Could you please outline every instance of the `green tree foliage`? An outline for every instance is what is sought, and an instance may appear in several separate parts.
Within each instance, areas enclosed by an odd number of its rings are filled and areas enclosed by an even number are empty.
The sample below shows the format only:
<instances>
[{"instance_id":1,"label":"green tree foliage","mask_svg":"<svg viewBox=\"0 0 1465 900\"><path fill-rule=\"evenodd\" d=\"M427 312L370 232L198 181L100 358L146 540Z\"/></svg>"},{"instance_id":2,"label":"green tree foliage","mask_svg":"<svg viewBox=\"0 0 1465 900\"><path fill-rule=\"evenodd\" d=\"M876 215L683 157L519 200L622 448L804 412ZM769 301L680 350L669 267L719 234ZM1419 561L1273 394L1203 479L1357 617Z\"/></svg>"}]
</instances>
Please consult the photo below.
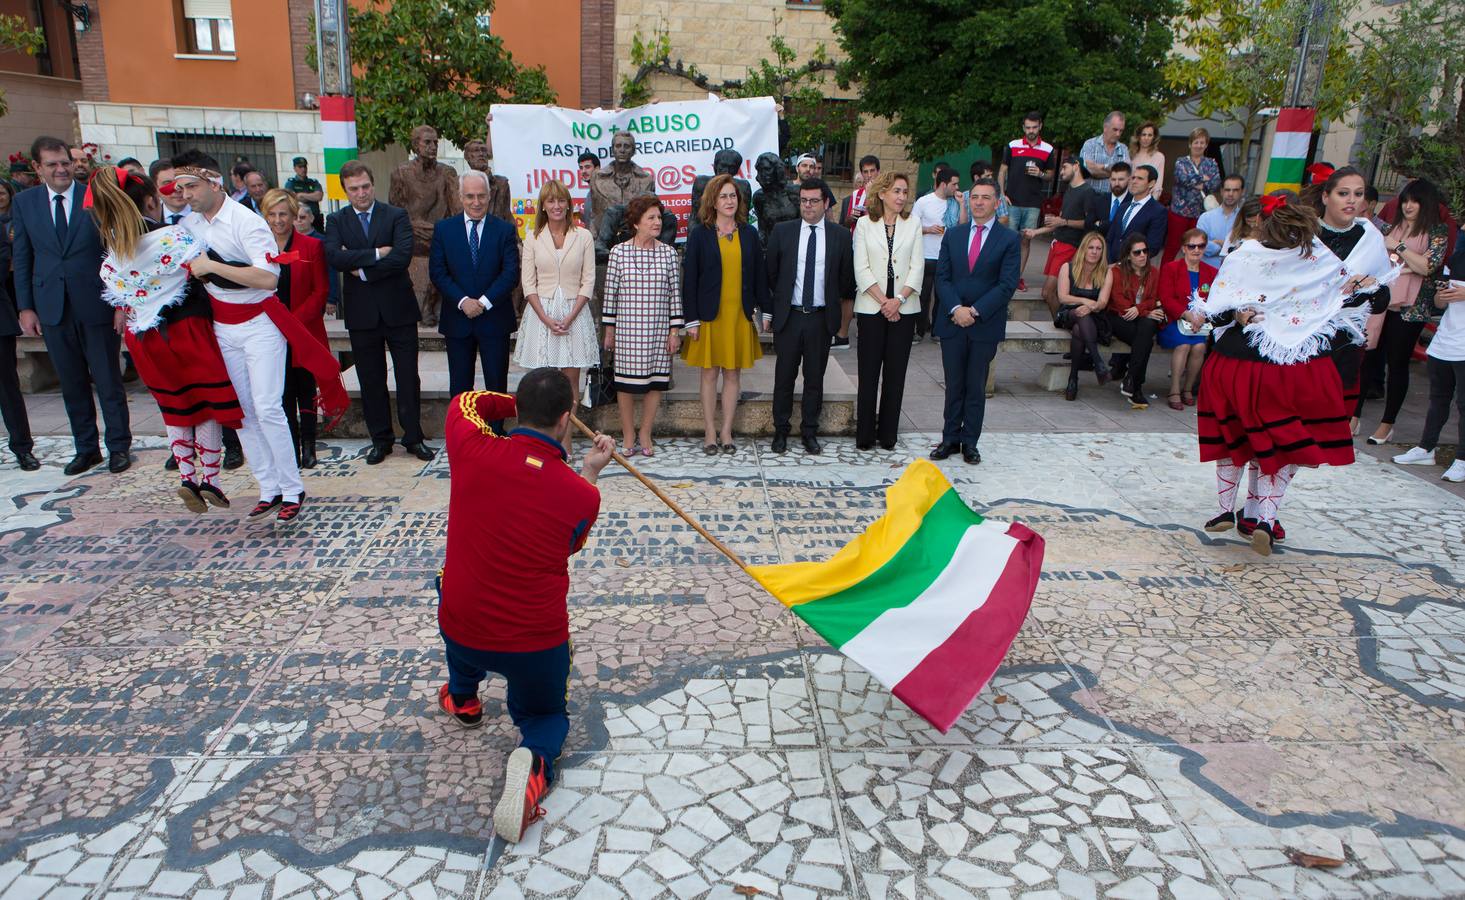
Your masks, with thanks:
<instances>
[{"instance_id":1,"label":"green tree foliage","mask_svg":"<svg viewBox=\"0 0 1465 900\"><path fill-rule=\"evenodd\" d=\"M1043 112L1047 139L1076 148L1085 139L1099 133L1105 115L1114 108L1126 112L1133 123L1159 114L1166 95L1160 66L1172 44L1169 20L1178 7L1174 0L926 0L824 0L847 60L838 67L842 83L859 83L863 112L892 119L892 133L905 138L913 156L928 159L978 142L995 147L1020 134L1021 119L1030 109Z\"/></svg>"},{"instance_id":2,"label":"green tree foliage","mask_svg":"<svg viewBox=\"0 0 1465 900\"><path fill-rule=\"evenodd\" d=\"M1465 4L1455 0L1407 0L1382 17L1360 25L1355 34L1359 46L1357 80L1364 99L1360 121L1371 155L1386 154L1393 167L1402 172L1429 179L1441 187L1454 211L1465 210Z\"/></svg>"},{"instance_id":3,"label":"green tree foliage","mask_svg":"<svg viewBox=\"0 0 1465 900\"><path fill-rule=\"evenodd\" d=\"M773 59L765 57L752 64L744 79L713 83L695 65L671 58L672 47L668 33L663 27L648 37L638 31L631 37L630 58L637 71L620 79L620 104L625 107L641 106L653 98L647 79L654 71L682 77L707 90L728 98L770 97L784 105L792 148L811 151L825 143L852 139L859 126L859 115L848 112L847 105L829 101L820 88L824 73L836 69L822 43L816 47L810 59L800 62L797 53L780 34L774 33L768 40Z\"/></svg>"},{"instance_id":4,"label":"green tree foliage","mask_svg":"<svg viewBox=\"0 0 1465 900\"><path fill-rule=\"evenodd\" d=\"M1177 20L1176 48L1164 65L1164 78L1176 101L1195 98L1200 115L1236 124L1243 133L1241 159L1249 159L1250 143L1259 138L1265 121L1259 111L1285 105L1289 72L1296 63L1298 37L1309 18L1312 0L1184 0ZM1345 25L1357 8L1357 0L1329 0L1333 12L1320 92L1315 103L1319 123L1342 116L1357 103L1360 93L1354 74L1354 59Z\"/></svg>"},{"instance_id":5,"label":"green tree foliage","mask_svg":"<svg viewBox=\"0 0 1465 900\"><path fill-rule=\"evenodd\" d=\"M556 97L543 68L516 65L500 37L481 31L476 18L494 7L489 0L373 0L365 9L351 9L349 19L351 53L354 66L358 143L364 149L379 149L393 142L407 143L412 127L429 123L446 139L460 146L483 135L485 116L494 102L552 103Z\"/></svg>"},{"instance_id":6,"label":"green tree foliage","mask_svg":"<svg viewBox=\"0 0 1465 900\"><path fill-rule=\"evenodd\" d=\"M0 16L0 48L22 53L29 56L34 56L46 47L42 29L32 28L23 16L5 14ZM0 117L8 113L8 102L3 91L0 91Z\"/></svg>"}]
</instances>

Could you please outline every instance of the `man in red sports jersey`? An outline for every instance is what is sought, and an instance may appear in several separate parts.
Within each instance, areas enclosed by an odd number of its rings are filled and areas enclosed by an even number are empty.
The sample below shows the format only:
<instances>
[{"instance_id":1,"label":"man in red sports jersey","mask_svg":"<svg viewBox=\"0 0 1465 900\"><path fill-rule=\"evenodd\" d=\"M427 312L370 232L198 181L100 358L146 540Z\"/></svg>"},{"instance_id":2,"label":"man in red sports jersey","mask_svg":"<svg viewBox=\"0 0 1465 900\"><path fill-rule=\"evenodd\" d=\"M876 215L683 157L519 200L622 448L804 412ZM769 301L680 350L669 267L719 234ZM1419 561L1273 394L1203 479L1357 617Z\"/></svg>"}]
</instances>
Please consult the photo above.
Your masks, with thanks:
<instances>
[{"instance_id":1,"label":"man in red sports jersey","mask_svg":"<svg viewBox=\"0 0 1465 900\"><path fill-rule=\"evenodd\" d=\"M507 841L517 842L527 827L544 815L540 803L554 777L554 766L568 733L567 697L571 660L567 604L569 558L583 547L600 509L597 477L613 455L614 439L598 434L577 475L568 464L561 443L568 438L573 397L570 382L558 369L545 367L525 374L516 396L467 390L450 400L445 430L451 484L445 564L438 580L438 620L445 647L449 681L439 689L439 706L466 728L481 725L483 713L477 686L491 672L507 680L506 706L522 740L507 760L504 790L494 812L495 831ZM506 436L497 435L487 423L517 416L518 426Z\"/></svg>"}]
</instances>

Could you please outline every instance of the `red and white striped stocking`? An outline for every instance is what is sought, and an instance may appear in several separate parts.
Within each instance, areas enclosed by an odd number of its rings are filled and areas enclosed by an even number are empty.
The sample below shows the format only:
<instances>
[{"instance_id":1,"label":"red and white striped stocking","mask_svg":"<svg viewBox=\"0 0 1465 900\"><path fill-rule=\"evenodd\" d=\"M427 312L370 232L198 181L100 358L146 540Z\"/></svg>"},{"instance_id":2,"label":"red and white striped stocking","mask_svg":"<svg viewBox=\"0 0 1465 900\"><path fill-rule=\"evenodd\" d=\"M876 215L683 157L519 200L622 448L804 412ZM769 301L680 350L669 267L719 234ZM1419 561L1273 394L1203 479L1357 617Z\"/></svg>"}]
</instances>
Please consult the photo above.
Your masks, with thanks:
<instances>
[{"instance_id":1,"label":"red and white striped stocking","mask_svg":"<svg viewBox=\"0 0 1465 900\"><path fill-rule=\"evenodd\" d=\"M1273 475L1260 474L1258 478L1258 488L1257 517L1259 521L1270 524L1275 522L1279 514L1280 506L1288 486L1297 470L1296 465L1286 465Z\"/></svg>"},{"instance_id":2,"label":"red and white striped stocking","mask_svg":"<svg viewBox=\"0 0 1465 900\"><path fill-rule=\"evenodd\" d=\"M216 485L220 471L222 450L222 426L215 420L210 420L195 426L195 443L202 472L201 484Z\"/></svg>"},{"instance_id":3,"label":"red and white striped stocking","mask_svg":"<svg viewBox=\"0 0 1465 900\"><path fill-rule=\"evenodd\" d=\"M1258 490L1258 478L1260 474L1260 468L1256 461L1252 459L1247 466L1247 477L1248 481L1247 496L1244 506L1243 516L1250 519L1257 519L1257 506L1259 501Z\"/></svg>"},{"instance_id":4,"label":"red and white striped stocking","mask_svg":"<svg viewBox=\"0 0 1465 900\"><path fill-rule=\"evenodd\" d=\"M186 482L194 482L196 472L194 460L195 453L194 444L194 428L166 425L166 431L170 444L170 449L173 456L178 465L178 470L182 480Z\"/></svg>"},{"instance_id":5,"label":"red and white striped stocking","mask_svg":"<svg viewBox=\"0 0 1465 900\"><path fill-rule=\"evenodd\" d=\"M1242 473L1241 467L1235 466L1229 458L1217 461L1216 466L1217 488L1217 499L1219 508L1222 514L1234 513L1234 505L1239 486Z\"/></svg>"}]
</instances>

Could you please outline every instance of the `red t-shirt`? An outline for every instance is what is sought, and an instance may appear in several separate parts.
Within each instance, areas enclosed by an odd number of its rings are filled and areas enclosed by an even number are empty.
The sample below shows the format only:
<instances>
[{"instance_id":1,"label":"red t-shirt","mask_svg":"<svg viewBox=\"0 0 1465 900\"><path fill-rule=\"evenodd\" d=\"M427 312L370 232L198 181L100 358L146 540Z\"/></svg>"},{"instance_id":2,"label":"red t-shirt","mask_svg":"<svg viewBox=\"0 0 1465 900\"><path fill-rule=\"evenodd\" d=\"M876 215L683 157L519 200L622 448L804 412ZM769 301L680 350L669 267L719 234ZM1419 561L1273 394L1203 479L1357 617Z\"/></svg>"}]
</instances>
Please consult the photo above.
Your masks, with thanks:
<instances>
[{"instance_id":1,"label":"red t-shirt","mask_svg":"<svg viewBox=\"0 0 1465 900\"><path fill-rule=\"evenodd\" d=\"M465 646L488 651L531 652L557 646L568 641L568 558L581 549L599 512L600 492L566 464L561 446L546 434L518 428L505 437L493 433L486 423L515 415L515 398L505 394L469 391L451 399L444 432L451 476L446 558L443 570L438 620L444 635Z\"/></svg>"}]
</instances>

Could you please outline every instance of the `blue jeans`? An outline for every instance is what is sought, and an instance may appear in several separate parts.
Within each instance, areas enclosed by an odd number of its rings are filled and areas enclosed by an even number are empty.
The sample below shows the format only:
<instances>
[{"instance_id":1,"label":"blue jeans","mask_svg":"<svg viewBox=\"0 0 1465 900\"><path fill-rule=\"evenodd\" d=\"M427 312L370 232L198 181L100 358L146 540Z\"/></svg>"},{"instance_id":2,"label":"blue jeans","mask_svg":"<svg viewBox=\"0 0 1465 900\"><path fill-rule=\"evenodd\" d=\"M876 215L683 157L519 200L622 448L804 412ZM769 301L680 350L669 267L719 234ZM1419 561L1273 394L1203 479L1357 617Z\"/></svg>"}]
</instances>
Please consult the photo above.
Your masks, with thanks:
<instances>
[{"instance_id":1,"label":"blue jeans","mask_svg":"<svg viewBox=\"0 0 1465 900\"><path fill-rule=\"evenodd\" d=\"M490 672L502 676L507 682L506 705L512 722L521 734L520 746L528 748L545 761L547 779L553 781L554 770L568 733L567 696L573 648L569 642L544 650L528 652L486 651L462 645L442 634L449 675L449 692L459 700L477 696L479 685Z\"/></svg>"},{"instance_id":2,"label":"blue jeans","mask_svg":"<svg viewBox=\"0 0 1465 900\"><path fill-rule=\"evenodd\" d=\"M1010 210L1008 227L1019 233L1024 229L1038 227L1040 223L1040 209L1036 207L1022 207L1012 206Z\"/></svg>"}]
</instances>

